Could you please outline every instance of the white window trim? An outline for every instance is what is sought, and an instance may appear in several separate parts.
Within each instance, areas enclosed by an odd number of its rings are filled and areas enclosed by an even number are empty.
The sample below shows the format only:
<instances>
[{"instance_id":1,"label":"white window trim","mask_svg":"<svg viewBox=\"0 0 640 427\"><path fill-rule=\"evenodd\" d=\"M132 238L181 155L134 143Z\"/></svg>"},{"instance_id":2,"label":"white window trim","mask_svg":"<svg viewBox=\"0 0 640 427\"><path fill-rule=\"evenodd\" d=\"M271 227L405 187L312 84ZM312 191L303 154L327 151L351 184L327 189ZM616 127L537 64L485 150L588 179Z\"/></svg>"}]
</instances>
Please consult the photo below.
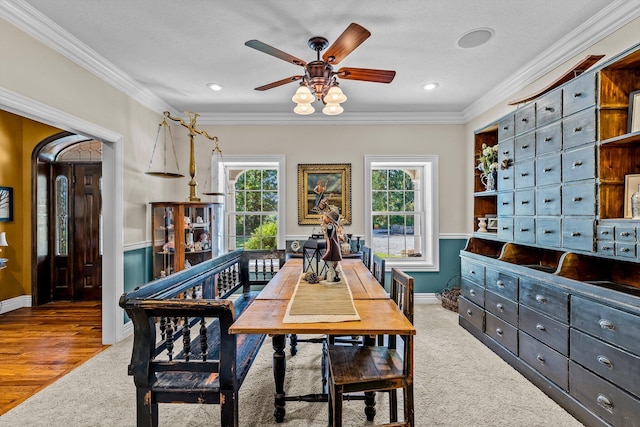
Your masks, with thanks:
<instances>
[{"instance_id":1,"label":"white window trim","mask_svg":"<svg viewBox=\"0 0 640 427\"><path fill-rule=\"evenodd\" d=\"M284 155L263 155L259 156L245 155L224 155L223 159L224 165L224 171L222 167L214 167L213 162L217 159L212 155L212 170L219 170L219 182L228 179L228 169L269 167L278 169L278 224L277 249L285 248L286 242L285 236L286 226L286 198L285 179L286 163ZM224 224L224 230L228 230L227 209L228 200L225 200ZM228 251L226 235L223 240L224 252ZM211 188L213 188L213 177L211 177Z\"/></svg>"},{"instance_id":2,"label":"white window trim","mask_svg":"<svg viewBox=\"0 0 640 427\"><path fill-rule=\"evenodd\" d=\"M424 236L423 245L425 254L431 254L425 259L408 260L410 259L397 260L390 258L386 258L386 267L387 271L394 267L414 271L434 272L439 271L439 221L438 190L439 186L438 179L438 155L409 155L405 156L397 155L365 155L364 160L364 193L365 243L372 241L371 194L371 171L372 165L393 168L397 168L399 164L423 168L425 173L421 183L421 192L423 211L421 221L424 226Z\"/></svg>"}]
</instances>

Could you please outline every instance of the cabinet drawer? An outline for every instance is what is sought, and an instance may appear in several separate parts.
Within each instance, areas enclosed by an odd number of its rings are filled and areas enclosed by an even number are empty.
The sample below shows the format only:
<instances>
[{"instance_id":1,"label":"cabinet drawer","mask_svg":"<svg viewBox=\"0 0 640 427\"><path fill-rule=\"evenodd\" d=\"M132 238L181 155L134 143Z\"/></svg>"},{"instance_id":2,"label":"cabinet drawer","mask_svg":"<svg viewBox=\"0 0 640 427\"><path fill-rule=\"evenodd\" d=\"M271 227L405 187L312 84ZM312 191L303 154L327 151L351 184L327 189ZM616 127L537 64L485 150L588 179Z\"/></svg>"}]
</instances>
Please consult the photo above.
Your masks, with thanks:
<instances>
[{"instance_id":1,"label":"cabinet drawer","mask_svg":"<svg viewBox=\"0 0 640 427\"><path fill-rule=\"evenodd\" d=\"M498 141L502 141L509 138L513 137L515 133L514 120L514 115L512 114L503 118L499 121L498 130Z\"/></svg>"},{"instance_id":2,"label":"cabinet drawer","mask_svg":"<svg viewBox=\"0 0 640 427\"><path fill-rule=\"evenodd\" d=\"M635 232L635 227L621 227L615 226L615 240L621 242L635 243L636 239Z\"/></svg>"},{"instance_id":3,"label":"cabinet drawer","mask_svg":"<svg viewBox=\"0 0 640 427\"><path fill-rule=\"evenodd\" d=\"M614 254L615 242L611 241L597 240L596 247L596 251L598 254L605 255L613 256Z\"/></svg>"},{"instance_id":4,"label":"cabinet drawer","mask_svg":"<svg viewBox=\"0 0 640 427\"><path fill-rule=\"evenodd\" d=\"M533 129L536 127L535 114L535 104L530 104L526 106L518 109L515 113L515 135L518 135Z\"/></svg>"},{"instance_id":5,"label":"cabinet drawer","mask_svg":"<svg viewBox=\"0 0 640 427\"><path fill-rule=\"evenodd\" d=\"M531 244L535 243L535 221L533 217L515 217L514 222L514 241L522 243L526 243Z\"/></svg>"},{"instance_id":6,"label":"cabinet drawer","mask_svg":"<svg viewBox=\"0 0 640 427\"><path fill-rule=\"evenodd\" d=\"M562 221L562 248L571 249L593 252L594 250L594 220L590 219L565 217Z\"/></svg>"},{"instance_id":7,"label":"cabinet drawer","mask_svg":"<svg viewBox=\"0 0 640 427\"><path fill-rule=\"evenodd\" d=\"M624 391L578 365L574 362L570 362L569 366L570 384L570 394L600 417L612 425L620 427L636 427L640 426L640 401Z\"/></svg>"},{"instance_id":8,"label":"cabinet drawer","mask_svg":"<svg viewBox=\"0 0 640 427\"><path fill-rule=\"evenodd\" d=\"M526 190L519 190L515 192L514 209L515 215L519 215L532 216L535 214L535 195L533 189Z\"/></svg>"},{"instance_id":9,"label":"cabinet drawer","mask_svg":"<svg viewBox=\"0 0 640 427\"><path fill-rule=\"evenodd\" d=\"M559 322L537 312L525 306L521 306L519 310L519 325L520 329L565 356L569 356L569 329L568 325Z\"/></svg>"},{"instance_id":10,"label":"cabinet drawer","mask_svg":"<svg viewBox=\"0 0 640 427\"><path fill-rule=\"evenodd\" d=\"M560 151L562 148L562 129L561 122L556 123L536 130L536 151L537 155L543 155L549 153Z\"/></svg>"},{"instance_id":11,"label":"cabinet drawer","mask_svg":"<svg viewBox=\"0 0 640 427\"><path fill-rule=\"evenodd\" d=\"M464 277L463 277L461 281L461 293L464 297L482 307L484 307L484 287L478 285Z\"/></svg>"},{"instance_id":12,"label":"cabinet drawer","mask_svg":"<svg viewBox=\"0 0 640 427\"><path fill-rule=\"evenodd\" d=\"M597 239L602 240L614 240L614 227L612 226L606 226L598 225L597 228Z\"/></svg>"},{"instance_id":13,"label":"cabinet drawer","mask_svg":"<svg viewBox=\"0 0 640 427\"><path fill-rule=\"evenodd\" d=\"M466 258L461 258L461 274L462 276L479 285L484 287L485 275L484 265L479 262L470 260Z\"/></svg>"},{"instance_id":14,"label":"cabinet drawer","mask_svg":"<svg viewBox=\"0 0 640 427\"><path fill-rule=\"evenodd\" d=\"M594 73L590 71L590 73L582 75L572 80L565 85L563 92L563 116L568 116L587 107L595 104L595 90L596 86Z\"/></svg>"},{"instance_id":15,"label":"cabinet drawer","mask_svg":"<svg viewBox=\"0 0 640 427\"><path fill-rule=\"evenodd\" d=\"M636 258L636 247L635 243L627 243L615 242L615 255L620 257L629 258Z\"/></svg>"},{"instance_id":16,"label":"cabinet drawer","mask_svg":"<svg viewBox=\"0 0 640 427\"><path fill-rule=\"evenodd\" d=\"M513 228L513 217L500 217L498 227L498 239L506 241L512 241L514 237Z\"/></svg>"},{"instance_id":17,"label":"cabinet drawer","mask_svg":"<svg viewBox=\"0 0 640 427\"><path fill-rule=\"evenodd\" d=\"M519 335L519 357L532 367L563 389L568 391L568 359L559 353L548 347L520 330Z\"/></svg>"},{"instance_id":18,"label":"cabinet drawer","mask_svg":"<svg viewBox=\"0 0 640 427\"><path fill-rule=\"evenodd\" d=\"M638 332L640 329L640 316L633 314L580 297L572 296L571 301L571 325L575 328L601 339L606 342L629 351L634 354L640 355L640 341L638 338Z\"/></svg>"},{"instance_id":19,"label":"cabinet drawer","mask_svg":"<svg viewBox=\"0 0 640 427\"><path fill-rule=\"evenodd\" d=\"M560 184L561 180L561 155L558 153L552 155L536 158L536 185Z\"/></svg>"},{"instance_id":20,"label":"cabinet drawer","mask_svg":"<svg viewBox=\"0 0 640 427\"><path fill-rule=\"evenodd\" d=\"M559 247L561 244L561 222L560 218L554 218L536 217L536 243L540 245Z\"/></svg>"},{"instance_id":21,"label":"cabinet drawer","mask_svg":"<svg viewBox=\"0 0 640 427\"><path fill-rule=\"evenodd\" d=\"M576 181L594 178L596 172L595 151L595 146L588 146L583 148L564 152L562 155L562 180L565 182Z\"/></svg>"},{"instance_id":22,"label":"cabinet drawer","mask_svg":"<svg viewBox=\"0 0 640 427\"><path fill-rule=\"evenodd\" d=\"M535 175L534 160L532 159L520 163L516 163L514 167L515 183L515 187L516 189L529 187L533 187L535 183Z\"/></svg>"},{"instance_id":23,"label":"cabinet drawer","mask_svg":"<svg viewBox=\"0 0 640 427\"><path fill-rule=\"evenodd\" d=\"M463 297L459 297L459 315L464 318L468 321L475 327L484 333L484 310L468 300Z\"/></svg>"},{"instance_id":24,"label":"cabinet drawer","mask_svg":"<svg viewBox=\"0 0 640 427\"><path fill-rule=\"evenodd\" d=\"M534 131L529 133L515 137L514 152L514 160L517 162L528 159L534 157L535 153L535 135Z\"/></svg>"},{"instance_id":25,"label":"cabinet drawer","mask_svg":"<svg viewBox=\"0 0 640 427\"><path fill-rule=\"evenodd\" d=\"M489 268L486 268L486 289L513 301L517 301L518 297L518 277Z\"/></svg>"},{"instance_id":26,"label":"cabinet drawer","mask_svg":"<svg viewBox=\"0 0 640 427\"><path fill-rule=\"evenodd\" d=\"M496 316L517 327L518 323L518 305L516 302L503 297L492 292L487 291L485 294L485 309Z\"/></svg>"},{"instance_id":27,"label":"cabinet drawer","mask_svg":"<svg viewBox=\"0 0 640 427\"><path fill-rule=\"evenodd\" d=\"M519 300L521 305L525 305L535 310L563 323L567 323L569 316L568 302L569 300L568 293L558 288L552 287L533 281L521 279L519 290Z\"/></svg>"},{"instance_id":28,"label":"cabinet drawer","mask_svg":"<svg viewBox=\"0 0 640 427\"><path fill-rule=\"evenodd\" d=\"M498 195L498 201L497 212L498 216L512 216L514 213L514 202L513 200L514 196L514 192L500 192Z\"/></svg>"},{"instance_id":29,"label":"cabinet drawer","mask_svg":"<svg viewBox=\"0 0 640 427\"><path fill-rule=\"evenodd\" d=\"M562 127L563 137L563 148L565 149L578 146L583 144L592 143L596 140L595 117L595 109L590 109L585 111L564 119Z\"/></svg>"},{"instance_id":30,"label":"cabinet drawer","mask_svg":"<svg viewBox=\"0 0 640 427\"><path fill-rule=\"evenodd\" d=\"M570 336L571 359L595 373L640 398L640 357L627 352L574 329L571 329Z\"/></svg>"},{"instance_id":31,"label":"cabinet drawer","mask_svg":"<svg viewBox=\"0 0 640 427\"><path fill-rule=\"evenodd\" d=\"M499 168L498 171L497 184L497 188L499 191L508 190L512 190L515 184L514 173L514 169L511 165L509 168L503 169Z\"/></svg>"},{"instance_id":32,"label":"cabinet drawer","mask_svg":"<svg viewBox=\"0 0 640 427\"><path fill-rule=\"evenodd\" d=\"M560 215L561 211L561 190L559 185L538 188L536 192L536 205L535 210L537 215Z\"/></svg>"},{"instance_id":33,"label":"cabinet drawer","mask_svg":"<svg viewBox=\"0 0 640 427\"><path fill-rule=\"evenodd\" d=\"M489 313L485 313L486 318L485 319L486 324L485 333L517 356L518 352L518 330L503 320Z\"/></svg>"},{"instance_id":34,"label":"cabinet drawer","mask_svg":"<svg viewBox=\"0 0 640 427\"><path fill-rule=\"evenodd\" d=\"M594 216L596 213L595 195L596 187L595 183L591 182L580 184L564 185L562 189L562 213L565 215L583 215Z\"/></svg>"},{"instance_id":35,"label":"cabinet drawer","mask_svg":"<svg viewBox=\"0 0 640 427\"><path fill-rule=\"evenodd\" d=\"M557 90L540 97L536 102L536 125L539 127L556 120L560 119L562 115L562 90Z\"/></svg>"}]
</instances>

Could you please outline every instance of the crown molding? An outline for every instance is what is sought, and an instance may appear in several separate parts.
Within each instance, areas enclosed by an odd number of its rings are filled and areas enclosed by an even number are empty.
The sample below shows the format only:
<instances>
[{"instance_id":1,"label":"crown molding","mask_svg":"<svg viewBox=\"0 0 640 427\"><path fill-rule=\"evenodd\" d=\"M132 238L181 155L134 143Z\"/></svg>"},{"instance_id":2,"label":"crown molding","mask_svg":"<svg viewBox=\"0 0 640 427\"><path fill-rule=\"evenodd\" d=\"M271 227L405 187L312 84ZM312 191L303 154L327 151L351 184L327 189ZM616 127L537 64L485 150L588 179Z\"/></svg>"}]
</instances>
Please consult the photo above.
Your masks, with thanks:
<instances>
[{"instance_id":1,"label":"crown molding","mask_svg":"<svg viewBox=\"0 0 640 427\"><path fill-rule=\"evenodd\" d=\"M501 84L482 96L463 111L464 122L468 122L491 108L498 103L511 97L519 91L564 63L636 18L640 15L640 8L636 0L615 0L599 13L595 15L533 59L526 65Z\"/></svg>"}]
</instances>

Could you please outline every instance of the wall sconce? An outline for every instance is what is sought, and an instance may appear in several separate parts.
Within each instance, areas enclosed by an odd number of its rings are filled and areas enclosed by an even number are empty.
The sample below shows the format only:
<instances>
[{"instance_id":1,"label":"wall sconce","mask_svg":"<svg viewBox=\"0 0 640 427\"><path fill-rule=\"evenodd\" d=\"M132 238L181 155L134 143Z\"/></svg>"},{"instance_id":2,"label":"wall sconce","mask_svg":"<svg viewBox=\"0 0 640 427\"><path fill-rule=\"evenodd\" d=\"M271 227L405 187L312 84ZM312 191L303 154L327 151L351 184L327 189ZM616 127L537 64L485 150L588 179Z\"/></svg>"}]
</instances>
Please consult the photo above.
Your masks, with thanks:
<instances>
[{"instance_id":1,"label":"wall sconce","mask_svg":"<svg viewBox=\"0 0 640 427\"><path fill-rule=\"evenodd\" d=\"M2 252L2 247L6 247L9 246L6 239L6 233L4 232L0 232L0 252ZM8 260L7 258L0 258L0 269L5 268Z\"/></svg>"}]
</instances>

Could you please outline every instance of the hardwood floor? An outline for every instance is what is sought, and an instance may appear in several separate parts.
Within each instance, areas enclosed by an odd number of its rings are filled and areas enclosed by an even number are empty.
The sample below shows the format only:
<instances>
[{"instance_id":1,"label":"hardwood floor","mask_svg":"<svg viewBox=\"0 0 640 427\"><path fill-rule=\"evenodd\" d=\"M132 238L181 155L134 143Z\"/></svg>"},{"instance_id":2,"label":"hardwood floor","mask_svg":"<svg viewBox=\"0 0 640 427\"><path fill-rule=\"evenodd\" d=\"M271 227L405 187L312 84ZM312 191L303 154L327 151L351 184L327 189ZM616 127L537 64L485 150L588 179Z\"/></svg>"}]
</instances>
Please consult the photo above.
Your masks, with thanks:
<instances>
[{"instance_id":1,"label":"hardwood floor","mask_svg":"<svg viewBox=\"0 0 640 427\"><path fill-rule=\"evenodd\" d=\"M101 310L101 302L56 302L37 307L24 308L0 315L0 415L6 412L109 346L102 345Z\"/></svg>"}]
</instances>

